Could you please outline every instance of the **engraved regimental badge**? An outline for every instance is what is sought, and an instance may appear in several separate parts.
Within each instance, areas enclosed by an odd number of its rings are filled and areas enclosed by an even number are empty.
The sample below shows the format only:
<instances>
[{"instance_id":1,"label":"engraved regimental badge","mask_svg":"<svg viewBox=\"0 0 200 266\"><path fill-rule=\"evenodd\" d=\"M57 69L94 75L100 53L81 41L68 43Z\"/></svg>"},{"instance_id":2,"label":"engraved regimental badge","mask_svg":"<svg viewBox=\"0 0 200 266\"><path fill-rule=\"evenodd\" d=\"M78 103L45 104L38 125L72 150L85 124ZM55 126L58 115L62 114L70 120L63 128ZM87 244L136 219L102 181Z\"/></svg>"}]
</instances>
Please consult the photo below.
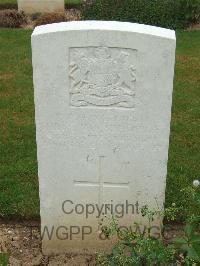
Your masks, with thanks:
<instances>
[{"instance_id":1,"label":"engraved regimental badge","mask_svg":"<svg viewBox=\"0 0 200 266\"><path fill-rule=\"evenodd\" d=\"M69 92L70 94L70 105L76 107L115 107L134 108L136 73L135 58L136 50L119 48L97 47L87 47L83 48L70 48L70 72L69 70L70 86Z\"/></svg>"}]
</instances>

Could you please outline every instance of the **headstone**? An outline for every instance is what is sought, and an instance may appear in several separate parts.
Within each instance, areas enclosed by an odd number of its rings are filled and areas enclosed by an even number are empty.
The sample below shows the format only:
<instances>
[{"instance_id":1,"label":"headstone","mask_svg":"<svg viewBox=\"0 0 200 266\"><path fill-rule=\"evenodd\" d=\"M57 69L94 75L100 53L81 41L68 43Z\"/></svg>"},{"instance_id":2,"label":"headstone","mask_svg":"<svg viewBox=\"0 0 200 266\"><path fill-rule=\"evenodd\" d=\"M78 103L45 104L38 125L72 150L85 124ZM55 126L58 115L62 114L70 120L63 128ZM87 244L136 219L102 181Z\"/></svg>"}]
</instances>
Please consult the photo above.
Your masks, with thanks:
<instances>
[{"instance_id":1,"label":"headstone","mask_svg":"<svg viewBox=\"0 0 200 266\"><path fill-rule=\"evenodd\" d=\"M64 0L17 0L18 2L18 9L19 11L23 11L26 13L32 14L35 13L44 13L57 12L64 11Z\"/></svg>"},{"instance_id":2,"label":"headstone","mask_svg":"<svg viewBox=\"0 0 200 266\"><path fill-rule=\"evenodd\" d=\"M126 227L132 225L134 221L146 223L139 210L142 206L147 204L150 209L157 208L164 204L168 153L172 96L175 53L175 31L149 26L129 23L115 22L83 21L54 24L36 27L32 35L33 66L35 97L36 125L40 193L41 225L44 253L79 252L93 252L99 249L106 249L112 244L110 240L105 240L100 230L102 219L109 218L113 215L119 217L119 224Z\"/></svg>"}]
</instances>

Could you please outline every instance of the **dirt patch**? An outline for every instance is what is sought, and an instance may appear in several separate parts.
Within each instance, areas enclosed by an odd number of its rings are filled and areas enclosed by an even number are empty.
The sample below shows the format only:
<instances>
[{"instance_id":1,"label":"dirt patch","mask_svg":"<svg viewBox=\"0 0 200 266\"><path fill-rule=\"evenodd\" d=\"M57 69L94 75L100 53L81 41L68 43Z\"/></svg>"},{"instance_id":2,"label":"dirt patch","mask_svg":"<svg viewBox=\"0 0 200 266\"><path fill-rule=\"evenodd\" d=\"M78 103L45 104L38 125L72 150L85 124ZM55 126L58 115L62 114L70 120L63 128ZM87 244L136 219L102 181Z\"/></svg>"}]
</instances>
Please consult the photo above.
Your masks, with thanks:
<instances>
[{"instance_id":1,"label":"dirt patch","mask_svg":"<svg viewBox=\"0 0 200 266\"><path fill-rule=\"evenodd\" d=\"M5 80L9 80L13 78L14 78L15 74L14 76L14 73L9 72L11 73L4 73L6 72L0 74L0 80L5 81Z\"/></svg>"},{"instance_id":2,"label":"dirt patch","mask_svg":"<svg viewBox=\"0 0 200 266\"><path fill-rule=\"evenodd\" d=\"M196 24L194 24L190 26L187 30L200 30L200 23Z\"/></svg>"},{"instance_id":3,"label":"dirt patch","mask_svg":"<svg viewBox=\"0 0 200 266\"><path fill-rule=\"evenodd\" d=\"M68 254L53 256L45 256L42 254L41 245L40 230L39 221L17 222L18 221L6 223L0 220L0 251L9 254L9 265L14 266L28 265L34 266L38 265L43 266L56 266L58 265L63 266L67 265L72 266L92 266L97 265L95 262L95 257L91 255L76 255ZM169 242L171 238L182 234L183 230L182 226L179 225L165 226L164 242Z\"/></svg>"},{"instance_id":4,"label":"dirt patch","mask_svg":"<svg viewBox=\"0 0 200 266\"><path fill-rule=\"evenodd\" d=\"M26 223L11 223L7 224L3 223L0 224L0 252L9 254L9 265L14 266L19 266L23 265L30 266L39 265L44 266L48 265L49 266L65 265L76 266L92 266L96 265L95 262L94 256L86 255L77 255L67 254L55 256L43 256L41 249L41 242L40 233L39 222L32 222L28 224Z\"/></svg>"}]
</instances>

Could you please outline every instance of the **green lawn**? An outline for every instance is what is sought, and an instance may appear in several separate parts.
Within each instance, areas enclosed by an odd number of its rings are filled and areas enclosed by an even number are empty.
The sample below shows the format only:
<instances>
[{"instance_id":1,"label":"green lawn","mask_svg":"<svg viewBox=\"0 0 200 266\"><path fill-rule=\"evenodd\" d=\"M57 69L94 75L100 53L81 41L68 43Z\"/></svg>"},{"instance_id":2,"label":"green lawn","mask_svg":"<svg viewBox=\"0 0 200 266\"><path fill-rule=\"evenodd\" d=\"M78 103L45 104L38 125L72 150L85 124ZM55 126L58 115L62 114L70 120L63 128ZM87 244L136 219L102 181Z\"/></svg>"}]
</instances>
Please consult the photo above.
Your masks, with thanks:
<instances>
[{"instance_id":1,"label":"green lawn","mask_svg":"<svg viewBox=\"0 0 200 266\"><path fill-rule=\"evenodd\" d=\"M0 0L0 5L3 4L9 4L7 5L12 4L17 4L17 0Z\"/></svg>"},{"instance_id":2,"label":"green lawn","mask_svg":"<svg viewBox=\"0 0 200 266\"><path fill-rule=\"evenodd\" d=\"M192 195L191 184L194 179L200 179L200 75L199 77L200 69L200 31L193 31L189 32L181 32L177 34L177 39L176 62L173 99L171 133L169 154L168 173L167 186L166 201L167 205L174 202L183 207L183 216L185 213L189 214L191 210L195 208L191 202ZM198 208L197 211L200 215L200 211Z\"/></svg>"},{"instance_id":3,"label":"green lawn","mask_svg":"<svg viewBox=\"0 0 200 266\"><path fill-rule=\"evenodd\" d=\"M0 0L0 10L5 9L17 9L17 0Z\"/></svg>"},{"instance_id":4,"label":"green lawn","mask_svg":"<svg viewBox=\"0 0 200 266\"><path fill-rule=\"evenodd\" d=\"M83 2L83 0L65 0L65 4L72 5L81 5Z\"/></svg>"},{"instance_id":5,"label":"green lawn","mask_svg":"<svg viewBox=\"0 0 200 266\"><path fill-rule=\"evenodd\" d=\"M19 29L0 29L0 121L0 211L0 216L7 217L21 217L30 218L39 216L39 210L38 187L35 135L33 94L30 39L31 31ZM200 99L199 71L200 67L200 31L195 31L191 32L179 32L177 35L177 55L174 88L170 145L167 186L166 201L167 206L174 202L179 206L183 206L185 213L189 213L190 209L194 210L195 206L190 204L191 191L190 191L192 180L200 177L200 109L199 105Z\"/></svg>"},{"instance_id":6,"label":"green lawn","mask_svg":"<svg viewBox=\"0 0 200 266\"><path fill-rule=\"evenodd\" d=\"M33 92L32 78L31 55L30 39L31 31L21 30L4 30L0 29L0 36L0 94L0 155L0 215L4 216L15 215L28 217L33 216L37 216L39 211L37 170L36 151L34 117Z\"/></svg>"}]
</instances>

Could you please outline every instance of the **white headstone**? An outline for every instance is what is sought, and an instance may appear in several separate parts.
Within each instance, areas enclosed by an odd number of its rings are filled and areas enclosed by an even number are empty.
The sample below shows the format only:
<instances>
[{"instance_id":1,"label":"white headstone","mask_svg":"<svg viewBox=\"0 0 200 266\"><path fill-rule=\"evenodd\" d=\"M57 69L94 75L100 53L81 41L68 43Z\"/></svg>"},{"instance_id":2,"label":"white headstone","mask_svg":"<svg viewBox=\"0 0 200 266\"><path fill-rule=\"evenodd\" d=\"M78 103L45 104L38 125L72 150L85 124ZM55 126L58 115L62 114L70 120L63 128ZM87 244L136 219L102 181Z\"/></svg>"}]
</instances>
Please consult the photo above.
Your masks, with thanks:
<instances>
[{"instance_id":1,"label":"white headstone","mask_svg":"<svg viewBox=\"0 0 200 266\"><path fill-rule=\"evenodd\" d=\"M26 13L32 14L35 13L43 13L64 11L64 0L17 0L18 4L18 9L19 11L23 11Z\"/></svg>"},{"instance_id":2,"label":"white headstone","mask_svg":"<svg viewBox=\"0 0 200 266\"><path fill-rule=\"evenodd\" d=\"M43 236L43 252L48 253L58 253L66 251L80 252L89 252L108 247L110 242L99 236L99 225L104 215L117 215L121 226L133 225L133 221L146 222L137 209L146 204L151 208L162 206L165 198L165 184L166 180L172 97L175 51L175 31L150 26L128 23L112 22L84 21L48 25L36 27L32 35L33 65L37 135L37 141L40 193L42 230ZM98 216L98 207L102 212Z\"/></svg>"}]
</instances>

